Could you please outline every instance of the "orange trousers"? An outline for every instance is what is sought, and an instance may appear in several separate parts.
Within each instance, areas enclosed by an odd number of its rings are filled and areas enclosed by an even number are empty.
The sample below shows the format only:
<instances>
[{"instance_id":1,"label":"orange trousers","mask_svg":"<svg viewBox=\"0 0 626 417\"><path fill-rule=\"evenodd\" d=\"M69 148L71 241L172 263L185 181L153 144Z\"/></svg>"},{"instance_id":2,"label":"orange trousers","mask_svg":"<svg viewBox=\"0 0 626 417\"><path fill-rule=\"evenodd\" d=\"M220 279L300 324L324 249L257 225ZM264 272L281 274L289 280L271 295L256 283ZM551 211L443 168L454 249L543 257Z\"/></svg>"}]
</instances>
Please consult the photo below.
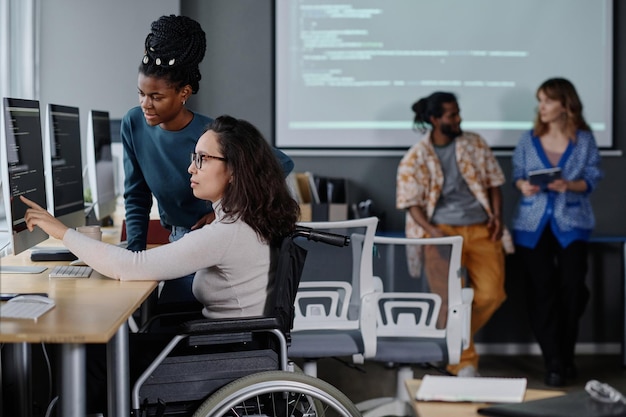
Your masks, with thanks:
<instances>
[{"instance_id":1,"label":"orange trousers","mask_svg":"<svg viewBox=\"0 0 626 417\"><path fill-rule=\"evenodd\" d=\"M461 226L440 225L436 226L447 235L452 236L458 235L464 237L461 263L467 273L468 284L475 291L472 305L470 346L462 352L460 363L448 366L448 371L455 375L461 368L471 365L478 369L479 356L476 352L473 341L475 333L482 328L505 300L504 279L505 274L504 253L501 240L492 241L486 225L482 224ZM448 300L448 285L447 281L448 259L443 260L440 252L441 248L435 245L424 246L424 269L431 291L440 295L442 299L442 311L438 320L439 326L444 327L447 318Z\"/></svg>"}]
</instances>

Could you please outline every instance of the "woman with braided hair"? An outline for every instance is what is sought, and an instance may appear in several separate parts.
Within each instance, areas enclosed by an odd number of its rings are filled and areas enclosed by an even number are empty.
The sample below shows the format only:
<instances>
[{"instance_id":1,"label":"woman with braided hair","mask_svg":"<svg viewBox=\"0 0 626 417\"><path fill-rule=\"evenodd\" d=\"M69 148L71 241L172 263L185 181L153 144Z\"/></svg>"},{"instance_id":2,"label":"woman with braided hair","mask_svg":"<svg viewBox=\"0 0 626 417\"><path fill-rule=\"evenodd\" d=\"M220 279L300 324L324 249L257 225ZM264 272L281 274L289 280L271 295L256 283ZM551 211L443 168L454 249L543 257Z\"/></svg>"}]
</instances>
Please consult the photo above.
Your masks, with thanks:
<instances>
[{"instance_id":1,"label":"woman with braided hair","mask_svg":"<svg viewBox=\"0 0 626 417\"><path fill-rule=\"evenodd\" d=\"M205 33L198 22L186 16L162 16L151 24L151 30L145 40L145 50L139 66L138 89L140 105L129 110L122 120L121 135L124 151L125 189L124 193L128 250L141 251L146 248L148 227L153 195L157 201L161 224L171 231L170 241L175 241L190 231L212 221L214 217L211 205L194 197L189 186L189 179L186 170L189 164L189 156L194 150L197 141L212 120L187 108L186 103L190 96L198 92L201 76L199 65L204 58L206 47ZM196 303L191 291L193 275L179 280L169 281L162 289L160 303L176 303ZM286 176L293 168L293 161L275 148L275 152Z\"/></svg>"}]
</instances>

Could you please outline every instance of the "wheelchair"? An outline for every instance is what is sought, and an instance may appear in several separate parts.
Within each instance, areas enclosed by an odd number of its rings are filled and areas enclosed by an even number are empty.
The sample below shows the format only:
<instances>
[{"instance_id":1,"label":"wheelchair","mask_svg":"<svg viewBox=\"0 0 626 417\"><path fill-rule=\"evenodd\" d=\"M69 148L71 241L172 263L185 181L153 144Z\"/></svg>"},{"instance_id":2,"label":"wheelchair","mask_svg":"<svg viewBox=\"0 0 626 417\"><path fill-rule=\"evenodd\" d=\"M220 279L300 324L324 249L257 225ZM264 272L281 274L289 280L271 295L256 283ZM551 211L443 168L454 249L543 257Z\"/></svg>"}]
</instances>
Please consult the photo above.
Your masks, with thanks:
<instances>
[{"instance_id":1,"label":"wheelchair","mask_svg":"<svg viewBox=\"0 0 626 417\"><path fill-rule=\"evenodd\" d=\"M173 416L218 417L264 416L279 417L356 417L361 415L355 405L340 391L325 381L306 375L289 361L287 352L294 315L294 303L301 273L306 257L306 250L297 244L300 238L341 247L350 245L349 237L299 226L293 234L283 239L276 258L273 290L269 295L264 316L232 319L191 319L196 313L169 314L164 317L155 316L142 327L143 332L157 320L174 320L181 331L173 336L133 385L131 396L131 417L158 417Z\"/></svg>"}]
</instances>

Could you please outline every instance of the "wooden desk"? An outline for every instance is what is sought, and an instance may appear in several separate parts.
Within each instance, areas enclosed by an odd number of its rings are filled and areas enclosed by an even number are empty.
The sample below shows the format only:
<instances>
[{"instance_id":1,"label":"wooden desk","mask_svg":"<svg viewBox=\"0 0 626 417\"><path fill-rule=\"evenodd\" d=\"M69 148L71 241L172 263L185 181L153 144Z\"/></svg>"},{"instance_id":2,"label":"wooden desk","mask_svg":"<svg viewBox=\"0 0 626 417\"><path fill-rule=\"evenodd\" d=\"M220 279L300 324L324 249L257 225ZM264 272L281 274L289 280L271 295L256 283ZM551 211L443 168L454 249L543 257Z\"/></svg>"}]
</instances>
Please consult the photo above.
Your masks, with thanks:
<instances>
[{"instance_id":1,"label":"wooden desk","mask_svg":"<svg viewBox=\"0 0 626 417\"><path fill-rule=\"evenodd\" d=\"M44 342L61 344L62 371L60 392L61 416L68 417L85 417L85 343L107 343L107 364L109 372L109 416L128 416L130 412L130 390L128 378L128 319L157 286L155 281L121 282L109 279L94 271L89 279L48 279L48 270L40 274L2 274L0 284L2 292L45 292L55 301L56 306L36 321L7 319L0 319L0 342L19 344L19 354L30 369L28 344ZM2 258L2 262L11 265L32 265L29 259L30 250L17 256ZM45 262L36 264L50 266L64 262Z\"/></svg>"},{"instance_id":2,"label":"wooden desk","mask_svg":"<svg viewBox=\"0 0 626 417\"><path fill-rule=\"evenodd\" d=\"M427 402L414 400L417 391L421 383L419 379L405 380L405 385L411 398L412 408L416 417L473 417L480 416L477 412L478 409L487 405L483 403L458 403L436 402ZM547 390L527 389L524 400L527 401L547 398L564 394L564 392L551 390Z\"/></svg>"}]
</instances>

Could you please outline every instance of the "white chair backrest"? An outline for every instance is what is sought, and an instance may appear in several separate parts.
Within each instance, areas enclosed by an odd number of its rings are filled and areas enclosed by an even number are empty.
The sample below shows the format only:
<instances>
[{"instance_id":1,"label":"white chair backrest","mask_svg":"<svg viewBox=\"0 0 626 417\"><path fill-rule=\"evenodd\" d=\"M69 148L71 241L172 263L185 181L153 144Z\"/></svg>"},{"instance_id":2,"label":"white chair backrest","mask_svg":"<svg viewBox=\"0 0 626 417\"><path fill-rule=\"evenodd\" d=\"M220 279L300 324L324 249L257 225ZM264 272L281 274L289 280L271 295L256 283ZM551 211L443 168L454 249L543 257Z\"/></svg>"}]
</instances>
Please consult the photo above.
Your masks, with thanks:
<instances>
[{"instance_id":1,"label":"white chair backrest","mask_svg":"<svg viewBox=\"0 0 626 417\"><path fill-rule=\"evenodd\" d=\"M450 251L448 261L448 300L450 305L462 303L461 288L463 287L461 262L463 239L461 236L449 236L437 238L412 238L394 237L376 236L374 239L374 245L378 248L381 246L393 247L400 246L408 248L412 246L423 247L427 245L437 245L449 247ZM396 269L398 267L396 258L392 259L385 259L385 273L380 273L378 270L376 275L382 279L385 291L394 291L394 288L389 288L387 283L395 281ZM394 276L388 276L391 272ZM407 266L409 269L413 266Z\"/></svg>"},{"instance_id":2,"label":"white chair backrest","mask_svg":"<svg viewBox=\"0 0 626 417\"><path fill-rule=\"evenodd\" d=\"M445 337L445 329L437 329L436 323L441 305L441 299L437 294L425 293L382 293L377 295L377 336L382 337L434 337L441 338Z\"/></svg>"},{"instance_id":3,"label":"white chair backrest","mask_svg":"<svg viewBox=\"0 0 626 417\"><path fill-rule=\"evenodd\" d=\"M438 238L408 238L375 236L374 241L375 249L378 256L375 260L374 271L383 283L383 292L377 295L377 337L398 338L412 337L445 339L447 347L449 363L458 363L462 349L467 346L469 338L468 330L471 317L472 290L464 289L461 262L463 240L461 236L450 236ZM436 275L434 269L425 268L423 263L437 262ZM431 292L429 283L435 285L433 280L435 274L439 293L434 288ZM403 246L404 251L396 250ZM425 254L431 258L424 259Z\"/></svg>"},{"instance_id":4,"label":"white chair backrest","mask_svg":"<svg viewBox=\"0 0 626 417\"><path fill-rule=\"evenodd\" d=\"M378 222L377 217L341 221L317 222L303 222L298 225L350 236L350 248L335 248L324 245L311 246L306 262L296 300L296 308L293 331L317 329L357 329L360 325L361 300L364 294L373 293L375 286L372 270L373 242ZM343 263L338 259L340 252Z\"/></svg>"},{"instance_id":5,"label":"white chair backrest","mask_svg":"<svg viewBox=\"0 0 626 417\"><path fill-rule=\"evenodd\" d=\"M354 326L350 323L348 317L349 302L351 297L352 288L349 283L334 281L318 281L314 282L301 282L296 296L295 305L295 320L298 322L293 325L299 330L325 328L331 323L336 328L350 328Z\"/></svg>"},{"instance_id":6,"label":"white chair backrest","mask_svg":"<svg viewBox=\"0 0 626 417\"><path fill-rule=\"evenodd\" d=\"M367 217L369 218L354 219L342 221L314 222L301 222L299 225L316 229L326 230L330 232L350 234L351 240L356 232L356 242L352 242L353 254L359 251L355 243L361 243L360 258L355 257L352 259L360 259L360 265L358 269L360 272L360 279L355 281L364 287L354 291L365 293L373 292L373 285L371 277L373 276L372 268L373 260L373 243L379 219L376 217ZM364 229L365 233L361 233Z\"/></svg>"}]
</instances>

